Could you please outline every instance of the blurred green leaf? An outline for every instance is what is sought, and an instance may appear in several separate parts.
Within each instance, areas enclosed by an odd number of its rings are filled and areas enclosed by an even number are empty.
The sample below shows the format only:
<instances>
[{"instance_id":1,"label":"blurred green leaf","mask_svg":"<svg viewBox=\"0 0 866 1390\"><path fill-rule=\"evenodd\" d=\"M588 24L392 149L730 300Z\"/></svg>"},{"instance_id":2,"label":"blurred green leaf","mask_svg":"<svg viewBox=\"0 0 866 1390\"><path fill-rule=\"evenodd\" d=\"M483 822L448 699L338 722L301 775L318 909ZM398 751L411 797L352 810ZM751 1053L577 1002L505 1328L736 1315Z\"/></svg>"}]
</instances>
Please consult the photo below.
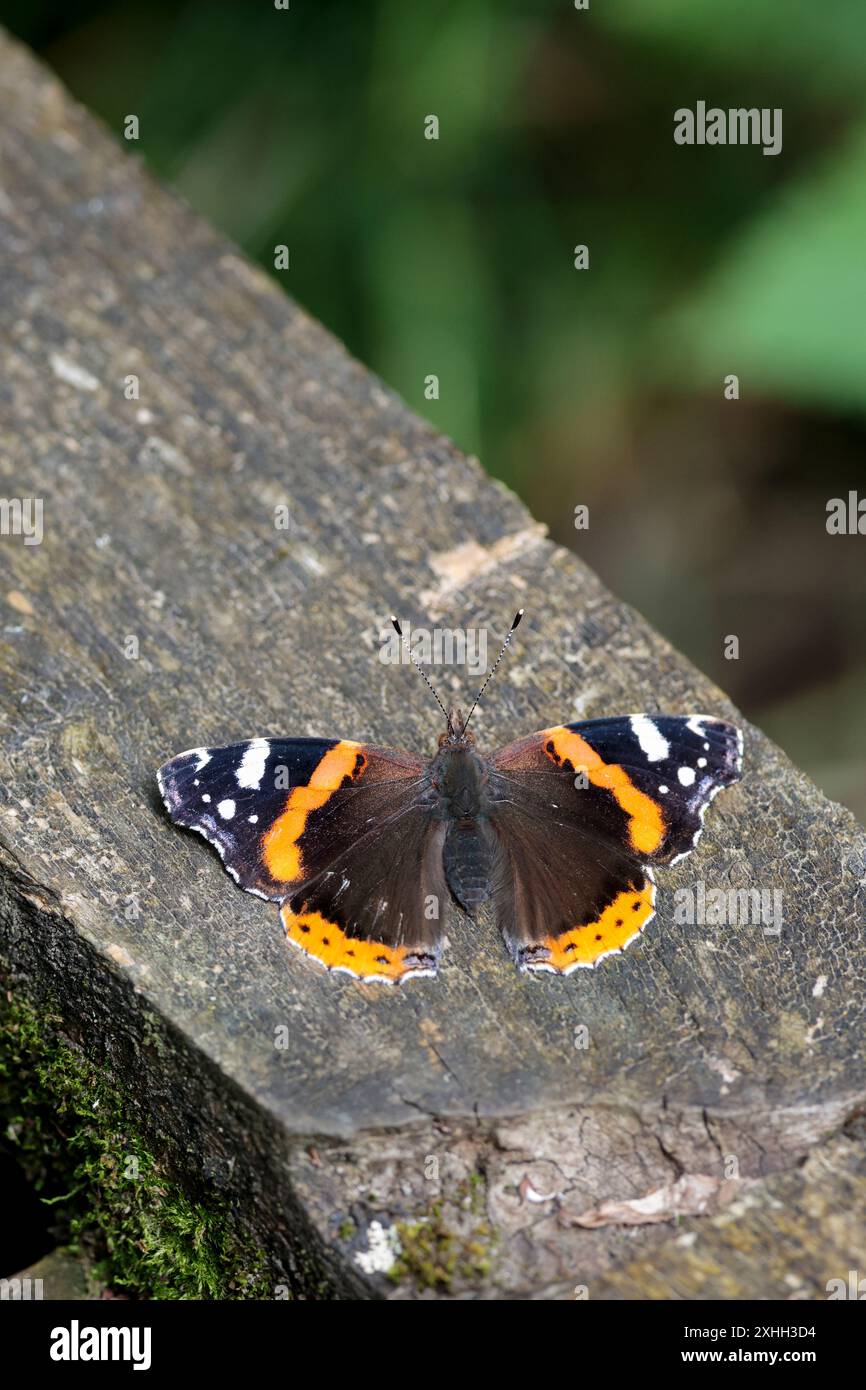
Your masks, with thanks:
<instances>
[{"instance_id":1,"label":"blurred green leaf","mask_svg":"<svg viewBox=\"0 0 866 1390\"><path fill-rule=\"evenodd\" d=\"M630 0L617 0L616 4L591 6L593 21L617 35L643 39L692 57L711 59L735 70L771 71L800 78L800 90L839 96L841 87L864 103L863 55L866 44L866 7L861 0L786 0L783 5L774 0Z\"/></svg>"},{"instance_id":2,"label":"blurred green leaf","mask_svg":"<svg viewBox=\"0 0 866 1390\"><path fill-rule=\"evenodd\" d=\"M404 203L398 208L383 207L369 240L368 279L377 286L374 357L382 374L402 395L469 451L480 452L480 359L488 315L487 279L471 223L461 203L437 203L434 216L425 203ZM440 400L426 400L423 390L427 375L439 376Z\"/></svg>"},{"instance_id":3,"label":"blurred green leaf","mask_svg":"<svg viewBox=\"0 0 866 1390\"><path fill-rule=\"evenodd\" d=\"M742 395L764 393L846 409L866 410L866 336L863 319L866 302L866 125L837 156L816 175L780 192L770 207L733 244L703 287L662 324L656 340L666 377L681 384L720 385L727 372L740 375Z\"/></svg>"}]
</instances>

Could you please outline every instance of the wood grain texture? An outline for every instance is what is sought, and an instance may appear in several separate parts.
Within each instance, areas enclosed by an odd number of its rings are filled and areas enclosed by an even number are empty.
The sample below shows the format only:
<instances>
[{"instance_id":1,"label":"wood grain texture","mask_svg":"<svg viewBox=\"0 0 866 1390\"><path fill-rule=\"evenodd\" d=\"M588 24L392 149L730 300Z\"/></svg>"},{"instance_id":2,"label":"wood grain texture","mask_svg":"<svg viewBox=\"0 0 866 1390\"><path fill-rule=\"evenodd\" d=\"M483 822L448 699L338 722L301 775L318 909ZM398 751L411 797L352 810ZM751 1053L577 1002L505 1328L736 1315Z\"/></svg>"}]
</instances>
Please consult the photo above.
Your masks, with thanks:
<instances>
[{"instance_id":1,"label":"wood grain texture","mask_svg":"<svg viewBox=\"0 0 866 1390\"><path fill-rule=\"evenodd\" d=\"M659 878L658 917L626 954L567 980L519 976L489 920L474 928L454 910L440 978L392 991L326 975L285 945L274 908L237 891L208 845L170 826L156 792L154 768L178 750L265 734L336 735L432 751L441 726L415 672L379 662L380 635L392 610L413 623L505 627L519 604L528 610L513 651L474 722L483 746L571 719L646 709L739 717L726 698L571 554L550 544L517 499L419 419L264 275L143 170L17 45L0 43L0 317L4 346L0 404L3 494L44 500L42 544L0 536L3 911L0 949L30 994L61 993L69 1026L115 1067L183 1171L211 1171L214 1153L240 1160L223 1181L294 1286L383 1296L393 1285L368 1267L370 1221L387 1230L420 1218L437 1192L460 1213L462 1183L480 1174L485 1225L496 1233L490 1261L467 1262L430 1292L516 1293L568 1285L575 1260L605 1271L620 1237L576 1228L562 1216L576 1205L642 1193L675 1165L715 1172L730 1151L752 1177L790 1167L864 1100L864 841L852 815L830 802L758 731L746 726L744 781L714 802L698 852ZM710 887L782 890L784 919L780 936L755 927L674 926L674 892L700 880ZM528 1171L557 1199L537 1204L519 1193ZM423 1171L445 1140L438 1184ZM290 506L290 531L274 528L277 505ZM124 378L139 376L140 400L124 399ZM587 1124L599 1130L592 1157L581 1138ZM402 1292L422 1277L407 1267Z\"/></svg>"}]
</instances>

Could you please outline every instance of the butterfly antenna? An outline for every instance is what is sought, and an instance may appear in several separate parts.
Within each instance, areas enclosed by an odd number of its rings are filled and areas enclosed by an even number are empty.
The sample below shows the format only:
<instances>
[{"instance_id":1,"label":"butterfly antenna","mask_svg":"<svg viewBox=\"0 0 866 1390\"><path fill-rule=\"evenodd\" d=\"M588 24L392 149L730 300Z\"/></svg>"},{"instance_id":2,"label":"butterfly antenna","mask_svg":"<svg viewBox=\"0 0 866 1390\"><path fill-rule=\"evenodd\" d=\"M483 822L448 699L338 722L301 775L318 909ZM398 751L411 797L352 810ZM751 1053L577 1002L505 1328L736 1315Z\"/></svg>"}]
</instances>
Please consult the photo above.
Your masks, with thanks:
<instances>
[{"instance_id":1,"label":"butterfly antenna","mask_svg":"<svg viewBox=\"0 0 866 1390\"><path fill-rule=\"evenodd\" d=\"M407 641L402 632L401 625L395 616L391 615L390 621L394 629L404 646L411 662L419 672L436 700L446 719L449 732L454 732L450 717L437 692L424 670L416 660Z\"/></svg>"},{"instance_id":2,"label":"butterfly antenna","mask_svg":"<svg viewBox=\"0 0 866 1390\"><path fill-rule=\"evenodd\" d=\"M475 698L468 715L463 724L464 733L475 710L487 686L494 675L507 650L514 632L518 626L524 614L524 609L520 608L517 612L506 636L498 657L487 675Z\"/></svg>"}]
</instances>

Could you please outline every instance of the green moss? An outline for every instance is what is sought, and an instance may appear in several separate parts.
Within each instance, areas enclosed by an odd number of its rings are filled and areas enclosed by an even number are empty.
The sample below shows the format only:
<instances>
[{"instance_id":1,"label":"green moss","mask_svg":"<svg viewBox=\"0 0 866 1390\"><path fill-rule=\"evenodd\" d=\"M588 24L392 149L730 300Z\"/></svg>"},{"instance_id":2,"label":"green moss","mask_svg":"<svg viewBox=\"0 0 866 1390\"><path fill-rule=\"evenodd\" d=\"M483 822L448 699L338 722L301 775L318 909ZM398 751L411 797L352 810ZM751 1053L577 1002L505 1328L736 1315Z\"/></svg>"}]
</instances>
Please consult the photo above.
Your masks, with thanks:
<instances>
[{"instance_id":1,"label":"green moss","mask_svg":"<svg viewBox=\"0 0 866 1390\"><path fill-rule=\"evenodd\" d=\"M0 1129L11 1143L28 1178L62 1219L71 1248L90 1257L97 1278L118 1291L159 1299L235 1299L273 1296L264 1278L264 1254L239 1231L225 1200L194 1201L142 1141L130 1118L129 1109L109 1073L96 1065L64 1034L59 1016L37 1010L21 997L0 993Z\"/></svg>"},{"instance_id":2,"label":"green moss","mask_svg":"<svg viewBox=\"0 0 866 1390\"><path fill-rule=\"evenodd\" d=\"M482 1174L475 1174L458 1185L451 1211L447 1211L442 1201L431 1204L428 1215L415 1222L396 1222L396 1229L400 1240L401 1252L389 1275L396 1284L410 1278L419 1288L449 1290L456 1280L472 1284L488 1276L491 1267L490 1250L495 1238L488 1222L472 1220L483 1210L486 1185Z\"/></svg>"}]
</instances>

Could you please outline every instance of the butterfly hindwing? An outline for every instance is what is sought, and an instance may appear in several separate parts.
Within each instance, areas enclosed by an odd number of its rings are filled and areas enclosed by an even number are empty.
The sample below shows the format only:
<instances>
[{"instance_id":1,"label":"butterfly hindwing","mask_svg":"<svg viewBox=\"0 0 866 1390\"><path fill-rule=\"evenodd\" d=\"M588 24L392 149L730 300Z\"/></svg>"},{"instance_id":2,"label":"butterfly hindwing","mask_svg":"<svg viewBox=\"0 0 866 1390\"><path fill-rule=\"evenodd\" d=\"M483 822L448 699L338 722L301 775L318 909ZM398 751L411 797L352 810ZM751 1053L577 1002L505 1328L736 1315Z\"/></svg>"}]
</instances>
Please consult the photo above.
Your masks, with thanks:
<instances>
[{"instance_id":1,"label":"butterfly hindwing","mask_svg":"<svg viewBox=\"0 0 866 1390\"><path fill-rule=\"evenodd\" d=\"M309 876L283 905L280 915L289 940L327 967L370 979L395 983L414 975L435 975L441 943L441 924L448 892L444 877L442 854L446 823L432 818L416 794L408 794L401 789L392 794L387 814L377 820L374 828L367 824L368 798L363 795L335 810L328 832L317 839L315 825L309 851Z\"/></svg>"},{"instance_id":2,"label":"butterfly hindwing","mask_svg":"<svg viewBox=\"0 0 866 1390\"><path fill-rule=\"evenodd\" d=\"M690 852L700 836L705 809L718 791L738 779L741 765L741 736L735 726L702 716L687 717L638 715L555 726L501 749L491 759L490 790L494 803L493 818L501 846L501 866L495 895L499 922L510 947L522 967L567 972L579 965L593 965L605 955L624 948L653 915L654 887L651 865L668 864Z\"/></svg>"},{"instance_id":3,"label":"butterfly hindwing","mask_svg":"<svg viewBox=\"0 0 866 1390\"><path fill-rule=\"evenodd\" d=\"M435 854L436 829L419 804L425 788L425 761L412 754L345 740L264 738L224 747L196 749L173 758L158 771L158 782L172 820L200 833L216 847L229 873L248 891L282 903L281 916L289 939L323 964L368 978L391 980L434 971L439 947L438 917L425 916L425 899L442 894L441 849Z\"/></svg>"},{"instance_id":4,"label":"butterfly hindwing","mask_svg":"<svg viewBox=\"0 0 866 1390\"><path fill-rule=\"evenodd\" d=\"M567 821L534 816L531 802L510 800L496 805L492 818L500 845L494 884L494 909L505 942L521 969L569 974L575 968L593 966L606 956L625 948L651 919L654 913L655 886L651 870L629 853Z\"/></svg>"}]
</instances>

